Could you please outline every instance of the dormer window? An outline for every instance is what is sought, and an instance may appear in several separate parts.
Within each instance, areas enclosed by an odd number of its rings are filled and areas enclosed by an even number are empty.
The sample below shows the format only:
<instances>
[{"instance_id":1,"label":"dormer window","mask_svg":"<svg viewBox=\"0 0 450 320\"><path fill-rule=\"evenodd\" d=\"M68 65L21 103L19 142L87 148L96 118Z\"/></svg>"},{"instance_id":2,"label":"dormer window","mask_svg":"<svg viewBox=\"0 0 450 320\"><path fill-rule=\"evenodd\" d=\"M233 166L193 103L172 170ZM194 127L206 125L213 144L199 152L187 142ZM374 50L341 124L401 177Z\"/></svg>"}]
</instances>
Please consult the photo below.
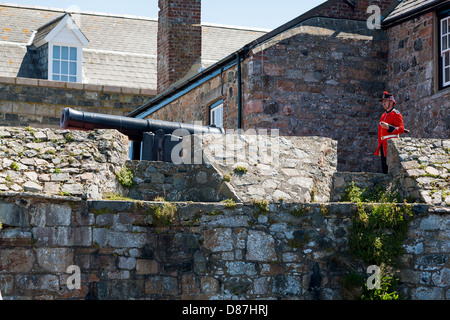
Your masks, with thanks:
<instances>
[{"instance_id":1,"label":"dormer window","mask_svg":"<svg viewBox=\"0 0 450 320\"><path fill-rule=\"evenodd\" d=\"M72 18L70 14L67 13L62 16L41 27L34 33L32 42L34 47L36 47L39 54L39 62L43 77L48 80L68 82L82 82L82 73L83 47L88 45L89 41L81 31Z\"/></svg>"}]
</instances>

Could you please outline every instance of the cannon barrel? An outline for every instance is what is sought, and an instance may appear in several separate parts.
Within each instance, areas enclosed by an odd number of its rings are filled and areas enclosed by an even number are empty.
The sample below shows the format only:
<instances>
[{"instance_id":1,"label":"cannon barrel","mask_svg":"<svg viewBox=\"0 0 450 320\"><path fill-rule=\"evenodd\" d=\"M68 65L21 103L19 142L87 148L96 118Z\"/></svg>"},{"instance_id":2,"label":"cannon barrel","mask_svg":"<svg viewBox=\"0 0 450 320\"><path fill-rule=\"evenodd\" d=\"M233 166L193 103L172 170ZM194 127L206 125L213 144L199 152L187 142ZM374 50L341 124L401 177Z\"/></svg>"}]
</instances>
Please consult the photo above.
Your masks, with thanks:
<instances>
[{"instance_id":1,"label":"cannon barrel","mask_svg":"<svg viewBox=\"0 0 450 320\"><path fill-rule=\"evenodd\" d=\"M130 140L137 141L142 141L144 133L162 131L166 134L171 134L178 129L182 129L186 133L178 132L178 136L190 134L212 133L217 134L224 134L223 129L211 126L202 126L198 125L149 119L139 119L121 116L108 115L74 110L70 108L65 108L61 116L60 123L61 129L78 130L83 130L85 131L97 129L116 129L123 134L128 136Z\"/></svg>"}]
</instances>

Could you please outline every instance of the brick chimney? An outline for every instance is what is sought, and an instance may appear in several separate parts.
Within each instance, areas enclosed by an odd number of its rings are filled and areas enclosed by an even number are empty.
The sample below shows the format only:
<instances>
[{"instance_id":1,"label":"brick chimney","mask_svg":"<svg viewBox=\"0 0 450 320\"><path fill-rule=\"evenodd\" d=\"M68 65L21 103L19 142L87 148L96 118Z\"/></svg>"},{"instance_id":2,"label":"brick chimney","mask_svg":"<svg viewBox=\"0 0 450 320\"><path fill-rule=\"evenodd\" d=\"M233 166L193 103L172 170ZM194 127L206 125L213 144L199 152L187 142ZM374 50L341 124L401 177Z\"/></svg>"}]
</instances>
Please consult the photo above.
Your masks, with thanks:
<instances>
[{"instance_id":1,"label":"brick chimney","mask_svg":"<svg viewBox=\"0 0 450 320\"><path fill-rule=\"evenodd\" d=\"M201 57L202 39L201 18L201 0L159 0L158 46L157 69L158 73L157 86L158 93L161 93L168 89L171 85L185 76L195 62L198 62Z\"/></svg>"}]
</instances>

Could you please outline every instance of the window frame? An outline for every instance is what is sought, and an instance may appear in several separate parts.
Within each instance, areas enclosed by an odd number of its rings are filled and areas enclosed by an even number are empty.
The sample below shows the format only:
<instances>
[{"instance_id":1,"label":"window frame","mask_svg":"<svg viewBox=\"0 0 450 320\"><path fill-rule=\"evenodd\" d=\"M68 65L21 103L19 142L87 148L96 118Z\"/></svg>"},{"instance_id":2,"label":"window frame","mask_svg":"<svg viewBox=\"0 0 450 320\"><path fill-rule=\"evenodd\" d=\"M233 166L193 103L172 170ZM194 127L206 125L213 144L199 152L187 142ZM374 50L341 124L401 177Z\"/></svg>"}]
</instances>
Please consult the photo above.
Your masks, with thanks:
<instances>
[{"instance_id":1,"label":"window frame","mask_svg":"<svg viewBox=\"0 0 450 320\"><path fill-rule=\"evenodd\" d=\"M209 109L210 110L209 125L211 126L215 126L219 128L223 128L224 126L224 115L223 100L219 100L211 105ZM217 114L221 115L217 118L216 119L216 114ZM216 122L216 120L219 120L219 126Z\"/></svg>"},{"instance_id":2,"label":"window frame","mask_svg":"<svg viewBox=\"0 0 450 320\"><path fill-rule=\"evenodd\" d=\"M48 80L52 81L56 81L76 83L82 83L82 55L83 51L82 46L76 45L72 43L53 42L49 43L48 58ZM61 55L59 60L59 62L66 61L68 62L68 69L67 80L54 80L54 74L55 76L54 67L54 46L64 47L68 47L68 54L69 52L68 60L62 59ZM76 62L76 81L70 81L70 62ZM70 49L72 48L76 49L76 61L70 59ZM55 74L61 76L66 75L60 71L60 72Z\"/></svg>"},{"instance_id":3,"label":"window frame","mask_svg":"<svg viewBox=\"0 0 450 320\"><path fill-rule=\"evenodd\" d=\"M450 87L450 76L447 82L445 80L445 72L447 68L450 74L450 8L447 8L437 13L437 22L438 50L438 75L439 91ZM446 22L447 28L445 35L443 33L444 20ZM445 37L447 40L447 48L443 49ZM444 59L448 59L449 64L447 66Z\"/></svg>"}]
</instances>

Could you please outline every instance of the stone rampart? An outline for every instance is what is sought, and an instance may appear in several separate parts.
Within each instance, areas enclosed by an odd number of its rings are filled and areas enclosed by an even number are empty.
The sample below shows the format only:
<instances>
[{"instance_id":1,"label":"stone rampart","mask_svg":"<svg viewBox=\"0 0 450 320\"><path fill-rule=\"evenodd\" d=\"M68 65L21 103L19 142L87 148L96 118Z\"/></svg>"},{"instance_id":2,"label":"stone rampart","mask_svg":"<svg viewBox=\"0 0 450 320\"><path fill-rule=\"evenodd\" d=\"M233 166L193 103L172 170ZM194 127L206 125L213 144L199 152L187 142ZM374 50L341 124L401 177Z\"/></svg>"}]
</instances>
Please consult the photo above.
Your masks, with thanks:
<instances>
[{"instance_id":1,"label":"stone rampart","mask_svg":"<svg viewBox=\"0 0 450 320\"><path fill-rule=\"evenodd\" d=\"M388 163L393 177L393 186L401 193L404 198L408 198L412 201L424 202L430 205L441 207L448 209L450 205L450 139L431 139L409 138L391 140L388 145L389 149Z\"/></svg>"},{"instance_id":2,"label":"stone rampart","mask_svg":"<svg viewBox=\"0 0 450 320\"><path fill-rule=\"evenodd\" d=\"M390 176L336 172L336 142L326 138L282 138L276 145L271 138L255 149L249 148L256 136L243 136L242 148L252 151L244 154L237 144L215 144L214 137L205 137L202 152L207 164L180 165L146 162L127 162L127 140L115 131L74 132L45 129L3 128L0 132L0 186L2 190L0 197L0 288L3 299L345 299L342 280L352 271L364 274L367 266L349 255L348 241L352 219L357 213L357 204L337 202L346 185L352 181L365 188L381 182L389 183ZM400 291L405 297L417 300L450 298L449 232L450 224L446 194L448 187L448 140L398 139L389 141L391 182L406 197L426 191L423 203L412 204L414 216L410 222L399 271ZM121 186L116 175L127 163L136 185L129 188ZM72 289L67 284L74 266L80 270L80 289ZM423 178L431 178L430 184L415 183L408 170L423 170ZM136 198L118 201L100 200L108 193ZM148 202L158 195L173 201L187 195L192 199L175 202ZM215 202L217 195L235 201ZM208 198L209 202L197 202L196 195ZM440 202L433 201L438 192Z\"/></svg>"},{"instance_id":3,"label":"stone rampart","mask_svg":"<svg viewBox=\"0 0 450 320\"><path fill-rule=\"evenodd\" d=\"M146 103L156 94L155 90L110 86L51 81L39 79L0 77L0 126L28 126L48 128L59 128L59 118L64 108L69 107L84 111L124 116L137 106Z\"/></svg>"},{"instance_id":4,"label":"stone rampart","mask_svg":"<svg viewBox=\"0 0 450 320\"><path fill-rule=\"evenodd\" d=\"M0 289L4 299L260 299L343 299L342 280L350 271L349 264L353 265L354 271L363 273L367 267L350 258L347 249L347 237L356 205L350 203L270 204L265 208L251 204L231 206L223 203L160 203L136 201L90 201L21 196L0 196L0 217L3 221L3 229L0 233ZM413 299L449 299L448 230L450 224L448 216L428 212L430 206L417 204L412 207L416 217L410 227L410 238L406 243L405 268L401 270L402 292ZM73 272L70 266L80 267L80 288L70 289L67 284ZM160 218L158 207L174 218L165 221ZM434 236L440 239L437 247Z\"/></svg>"},{"instance_id":5,"label":"stone rampart","mask_svg":"<svg viewBox=\"0 0 450 320\"><path fill-rule=\"evenodd\" d=\"M3 194L24 192L60 196L70 196L99 199L106 193L120 193L121 187L117 180L115 173L119 171L127 159L128 150L126 137L114 130L102 130L89 132L67 131L45 129L2 127L0 131L0 190Z\"/></svg>"},{"instance_id":6,"label":"stone rampart","mask_svg":"<svg viewBox=\"0 0 450 320\"><path fill-rule=\"evenodd\" d=\"M152 201L157 198L163 198L168 201L218 202L229 199L239 202L240 200L228 182L224 180L223 175L211 165L197 164L177 164L162 162L138 161L127 161L125 165L133 174L133 186L123 189L123 196L128 198L148 201Z\"/></svg>"},{"instance_id":7,"label":"stone rampart","mask_svg":"<svg viewBox=\"0 0 450 320\"><path fill-rule=\"evenodd\" d=\"M340 202L344 195L347 188L353 183L361 189L372 190L377 187L381 185L386 189L390 186L392 179L390 176L382 173L362 172L361 173L351 172L335 172L333 176L332 184L331 188L332 192L331 197L331 202Z\"/></svg>"},{"instance_id":8,"label":"stone rampart","mask_svg":"<svg viewBox=\"0 0 450 320\"><path fill-rule=\"evenodd\" d=\"M213 166L224 176L228 176L232 187L242 202L252 202L256 200L266 200L270 202L284 201L289 202L328 202L330 198L332 176L337 170L337 141L322 137L286 137L275 135L246 135L228 134L223 136L211 135L204 136L202 149L205 161Z\"/></svg>"}]
</instances>

